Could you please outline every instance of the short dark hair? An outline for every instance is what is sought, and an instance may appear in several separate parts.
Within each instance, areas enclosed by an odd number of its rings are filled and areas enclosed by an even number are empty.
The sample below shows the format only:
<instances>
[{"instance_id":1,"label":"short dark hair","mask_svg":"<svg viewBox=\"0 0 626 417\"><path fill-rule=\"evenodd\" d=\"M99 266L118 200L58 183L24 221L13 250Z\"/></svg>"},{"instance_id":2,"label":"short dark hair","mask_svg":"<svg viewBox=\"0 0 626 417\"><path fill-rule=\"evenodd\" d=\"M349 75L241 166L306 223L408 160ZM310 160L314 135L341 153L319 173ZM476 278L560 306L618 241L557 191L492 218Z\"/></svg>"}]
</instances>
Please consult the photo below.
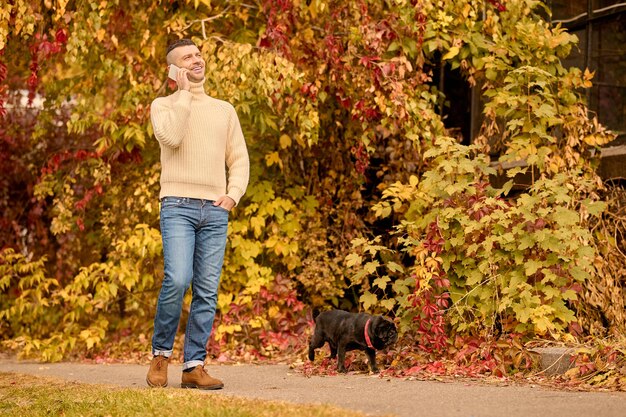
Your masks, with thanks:
<instances>
[{"instance_id":1,"label":"short dark hair","mask_svg":"<svg viewBox=\"0 0 626 417\"><path fill-rule=\"evenodd\" d=\"M166 56L174 49L178 47L191 45L196 46L196 45L193 41L189 39L183 38L184 39L179 39L172 42L168 45L166 52Z\"/></svg>"}]
</instances>

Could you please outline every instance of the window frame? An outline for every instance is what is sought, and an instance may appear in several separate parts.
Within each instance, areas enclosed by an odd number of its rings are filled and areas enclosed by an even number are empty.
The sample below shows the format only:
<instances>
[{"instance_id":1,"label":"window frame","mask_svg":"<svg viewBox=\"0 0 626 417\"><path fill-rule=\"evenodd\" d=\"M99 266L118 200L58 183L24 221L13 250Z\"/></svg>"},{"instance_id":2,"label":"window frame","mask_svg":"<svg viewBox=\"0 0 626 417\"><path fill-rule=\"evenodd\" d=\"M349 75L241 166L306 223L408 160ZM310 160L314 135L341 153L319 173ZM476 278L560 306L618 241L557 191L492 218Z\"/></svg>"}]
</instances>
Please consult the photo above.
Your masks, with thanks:
<instances>
[{"instance_id":1,"label":"window frame","mask_svg":"<svg viewBox=\"0 0 626 417\"><path fill-rule=\"evenodd\" d=\"M578 15L564 19L551 19L550 23L554 25L559 24L571 33L578 31L584 31L585 50L581 50L583 57L583 68L591 68L594 46L593 40L594 32L594 28L607 22L611 19L621 15L626 16L626 2L621 2L611 5L599 8L594 6L594 0L587 0L587 11ZM597 113L598 109L592 107L593 97L593 93L592 89L587 89L585 93L590 112ZM552 11L554 1L550 0L546 2ZM626 138L626 133L620 131L619 138L622 139ZM600 120L605 125L606 121Z\"/></svg>"}]
</instances>

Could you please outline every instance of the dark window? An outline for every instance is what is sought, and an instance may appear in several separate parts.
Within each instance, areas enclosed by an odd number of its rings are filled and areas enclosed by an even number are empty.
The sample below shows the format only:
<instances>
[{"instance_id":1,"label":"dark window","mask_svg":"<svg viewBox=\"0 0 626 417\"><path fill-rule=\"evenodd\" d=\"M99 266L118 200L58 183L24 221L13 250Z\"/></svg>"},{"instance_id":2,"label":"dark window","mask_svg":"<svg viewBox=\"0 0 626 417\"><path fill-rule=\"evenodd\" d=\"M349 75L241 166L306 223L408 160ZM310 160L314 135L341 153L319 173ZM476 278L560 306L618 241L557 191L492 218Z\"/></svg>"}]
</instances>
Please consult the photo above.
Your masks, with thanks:
<instances>
[{"instance_id":1,"label":"dark window","mask_svg":"<svg viewBox=\"0 0 626 417\"><path fill-rule=\"evenodd\" d=\"M621 14L607 19L592 29L589 65L590 69L596 71L593 86L591 90L590 107L597 112L598 117L601 122L622 135L626 134L626 14Z\"/></svg>"},{"instance_id":2,"label":"dark window","mask_svg":"<svg viewBox=\"0 0 626 417\"><path fill-rule=\"evenodd\" d=\"M617 6L621 3L623 6L624 2L623 1L607 0L592 0L592 7L596 12L600 9ZM587 3L585 2L580 2L583 3Z\"/></svg>"},{"instance_id":3,"label":"dark window","mask_svg":"<svg viewBox=\"0 0 626 417\"><path fill-rule=\"evenodd\" d=\"M579 45L564 62L564 66L575 66L582 69L587 68L595 72L593 87L586 93L590 110L596 113L601 123L620 135L620 141L626 140L626 2L606 0L553 0L547 2L552 10L553 23L559 23L579 37Z\"/></svg>"},{"instance_id":4,"label":"dark window","mask_svg":"<svg viewBox=\"0 0 626 417\"><path fill-rule=\"evenodd\" d=\"M467 81L459 69L452 70L449 65L445 65L444 71L439 71L438 77L434 77L434 81L439 83L439 87L444 93L446 99L438 111L443 117L444 126L448 129L451 136L455 137L462 143L468 145L471 143L471 118L467 116L471 115L471 96L472 90L467 87Z\"/></svg>"},{"instance_id":5,"label":"dark window","mask_svg":"<svg viewBox=\"0 0 626 417\"><path fill-rule=\"evenodd\" d=\"M551 9L552 9L553 16L555 19L557 15L559 19L571 19L581 15L587 13L588 9L587 1L572 1L564 0L558 1L552 1Z\"/></svg>"}]
</instances>

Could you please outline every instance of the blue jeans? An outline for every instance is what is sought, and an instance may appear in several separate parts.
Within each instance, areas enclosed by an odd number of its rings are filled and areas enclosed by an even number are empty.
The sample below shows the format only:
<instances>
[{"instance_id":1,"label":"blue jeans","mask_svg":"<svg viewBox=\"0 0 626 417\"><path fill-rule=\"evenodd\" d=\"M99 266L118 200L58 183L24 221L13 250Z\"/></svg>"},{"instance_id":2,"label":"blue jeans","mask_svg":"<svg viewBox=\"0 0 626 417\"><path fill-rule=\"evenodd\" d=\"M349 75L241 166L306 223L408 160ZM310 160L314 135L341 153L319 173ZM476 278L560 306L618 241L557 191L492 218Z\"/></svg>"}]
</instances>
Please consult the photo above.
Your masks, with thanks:
<instances>
[{"instance_id":1,"label":"blue jeans","mask_svg":"<svg viewBox=\"0 0 626 417\"><path fill-rule=\"evenodd\" d=\"M174 341L180 318L184 295L191 284L192 296L184 343L184 369L192 368L198 365L203 365L206 355L206 345L212 329L216 308L219 281L224 258L229 212L221 207L213 206L213 201L189 198L173 197L164 197L161 202L160 224L162 237L164 258L164 277L157 304L152 342L152 355L171 356Z\"/></svg>"}]
</instances>

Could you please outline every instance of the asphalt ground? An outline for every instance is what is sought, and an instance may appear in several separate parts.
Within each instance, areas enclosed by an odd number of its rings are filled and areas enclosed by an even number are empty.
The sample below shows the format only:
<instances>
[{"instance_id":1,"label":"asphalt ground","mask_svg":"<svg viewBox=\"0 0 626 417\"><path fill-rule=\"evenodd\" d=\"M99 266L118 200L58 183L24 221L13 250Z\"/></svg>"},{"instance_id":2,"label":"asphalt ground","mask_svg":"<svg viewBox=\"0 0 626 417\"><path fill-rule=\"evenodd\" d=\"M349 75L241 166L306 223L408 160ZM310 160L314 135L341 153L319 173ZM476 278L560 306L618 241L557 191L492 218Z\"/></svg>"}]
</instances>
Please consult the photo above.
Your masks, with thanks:
<instances>
[{"instance_id":1,"label":"asphalt ground","mask_svg":"<svg viewBox=\"0 0 626 417\"><path fill-rule=\"evenodd\" d=\"M372 415L396 415L402 417L577 417L626 417L626 392L583 392L561 391L533 385L506 385L502 383L490 383L480 380L462 380L447 382L413 380L394 378L381 378L375 375L355 374L307 377L295 372L286 365L245 365L209 365L205 367L211 375L225 382L224 390L207 391L207 395L221 395L261 399L285 402L311 404L330 404L347 409L357 410ZM125 364L39 363L0 357L0 372L7 372L54 377L77 382L149 389L145 381L148 365ZM169 368L169 385L166 389L180 389L181 365L171 364Z\"/></svg>"}]
</instances>

